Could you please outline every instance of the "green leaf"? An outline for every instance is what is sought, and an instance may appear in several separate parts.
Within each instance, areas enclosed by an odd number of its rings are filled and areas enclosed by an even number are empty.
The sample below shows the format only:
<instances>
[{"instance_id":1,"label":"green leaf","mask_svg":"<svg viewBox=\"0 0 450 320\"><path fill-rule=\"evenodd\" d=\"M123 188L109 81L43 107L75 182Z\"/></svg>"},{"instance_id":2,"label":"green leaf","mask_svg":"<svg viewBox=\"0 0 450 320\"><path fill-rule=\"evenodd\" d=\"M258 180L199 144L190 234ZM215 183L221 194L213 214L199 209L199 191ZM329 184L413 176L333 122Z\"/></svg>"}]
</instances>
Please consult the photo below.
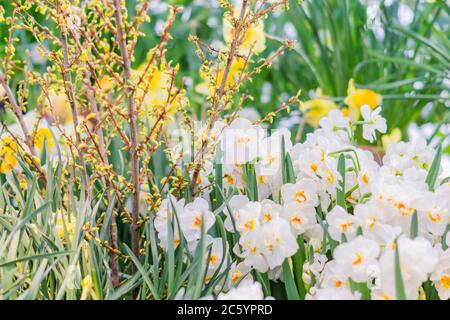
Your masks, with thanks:
<instances>
[{"instance_id":1,"label":"green leaf","mask_svg":"<svg viewBox=\"0 0 450 320\"><path fill-rule=\"evenodd\" d=\"M21 262L36 260L46 259L58 256L67 255L73 253L73 251L65 251L63 252L58 252L42 254L35 255L31 256L23 257L10 261L6 262L0 264L0 268L5 267L11 266Z\"/></svg>"},{"instance_id":2,"label":"green leaf","mask_svg":"<svg viewBox=\"0 0 450 320\"><path fill-rule=\"evenodd\" d=\"M436 149L436 152L431 166L426 178L426 182L429 188L429 190L433 191L437 178L438 172L439 174L440 165L442 154L442 146L443 145L439 144Z\"/></svg>"},{"instance_id":3,"label":"green leaf","mask_svg":"<svg viewBox=\"0 0 450 320\"><path fill-rule=\"evenodd\" d=\"M404 283L402 277L400 263L400 259L397 240L396 242L395 240L395 267L394 265L395 271L395 279L396 295L398 300L406 300L406 295L404 287Z\"/></svg>"},{"instance_id":4,"label":"green leaf","mask_svg":"<svg viewBox=\"0 0 450 320\"><path fill-rule=\"evenodd\" d=\"M258 195L257 180L256 176L255 165L253 164L247 164L245 165L244 166L244 172L246 184L246 193L250 201L257 201L258 199Z\"/></svg>"},{"instance_id":5,"label":"green leaf","mask_svg":"<svg viewBox=\"0 0 450 320\"><path fill-rule=\"evenodd\" d=\"M338 205L345 209L346 209L345 198L345 157L343 153L341 153L338 160L338 172L339 172L341 176L341 180L339 182L339 186L337 189L337 198L336 200Z\"/></svg>"},{"instance_id":6,"label":"green leaf","mask_svg":"<svg viewBox=\"0 0 450 320\"><path fill-rule=\"evenodd\" d=\"M417 210L415 210L412 216L411 221L411 225L410 230L412 240L418 236L418 215Z\"/></svg>"},{"instance_id":7,"label":"green leaf","mask_svg":"<svg viewBox=\"0 0 450 320\"><path fill-rule=\"evenodd\" d=\"M130 257L132 261L141 275L146 284L152 293L154 299L159 300L159 297L150 278L148 277L149 272L146 270L144 268L132 251L125 243L124 246L126 252Z\"/></svg>"},{"instance_id":8,"label":"green leaf","mask_svg":"<svg viewBox=\"0 0 450 320\"><path fill-rule=\"evenodd\" d=\"M260 283L261 283L263 290L265 296L269 296L271 295L270 282L268 276L268 274L266 273L255 272L255 276Z\"/></svg>"},{"instance_id":9,"label":"green leaf","mask_svg":"<svg viewBox=\"0 0 450 320\"><path fill-rule=\"evenodd\" d=\"M293 167L292 160L289 153L286 153L285 146L285 139L283 134L281 143L282 163L282 175L283 183L295 183L295 176Z\"/></svg>"},{"instance_id":10,"label":"green leaf","mask_svg":"<svg viewBox=\"0 0 450 320\"><path fill-rule=\"evenodd\" d=\"M289 264L289 260L285 259L282 266L283 270L284 279L286 290L287 296L289 300L300 300L300 297L295 284L291 269Z\"/></svg>"},{"instance_id":11,"label":"green leaf","mask_svg":"<svg viewBox=\"0 0 450 320\"><path fill-rule=\"evenodd\" d=\"M297 242L299 246L299 248L295 255L292 257L292 261L295 279L299 294L300 298L300 299L304 299L306 295L306 291L305 284L303 280L303 266L306 258L304 242L303 235L299 235L297 239Z\"/></svg>"}]
</instances>

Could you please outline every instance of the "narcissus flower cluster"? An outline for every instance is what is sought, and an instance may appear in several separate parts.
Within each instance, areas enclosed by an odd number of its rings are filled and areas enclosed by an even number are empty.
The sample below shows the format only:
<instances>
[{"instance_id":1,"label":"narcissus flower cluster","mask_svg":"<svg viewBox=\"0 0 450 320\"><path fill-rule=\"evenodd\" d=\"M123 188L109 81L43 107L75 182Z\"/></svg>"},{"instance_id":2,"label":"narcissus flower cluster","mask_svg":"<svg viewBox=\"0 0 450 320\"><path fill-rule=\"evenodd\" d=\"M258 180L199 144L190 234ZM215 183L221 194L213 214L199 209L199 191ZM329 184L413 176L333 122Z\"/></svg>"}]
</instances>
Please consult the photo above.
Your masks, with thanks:
<instances>
[{"instance_id":1,"label":"narcissus flower cluster","mask_svg":"<svg viewBox=\"0 0 450 320\"><path fill-rule=\"evenodd\" d=\"M362 137L371 142L386 131L386 121L380 114L381 109L365 105L361 107L362 121L352 121L347 112L332 108L320 121L317 129L308 135L303 143L292 144L289 131L277 130L268 135L261 126L240 117L230 124L217 124L221 129L217 144L221 157L213 169L203 170L202 178L210 183L204 185L202 196L188 202L170 195L161 205L155 219L160 245L166 249L169 232L176 246L182 237L194 251L203 238L209 248L207 273L212 274L218 270L227 274L226 279L215 288L219 298L232 297L239 292L244 296L254 291L253 296L271 296L266 284L296 280L295 285L302 299L423 299L433 297L448 299L450 294L450 251L449 247L450 187L449 181L439 176L439 148L435 149L423 140L390 143L382 160L376 159L371 152L354 145L355 127L362 126ZM216 191L212 177L221 169L224 203L213 210ZM402 283L403 290L399 292L398 283ZM246 284L239 285L243 278Z\"/></svg>"}]
</instances>

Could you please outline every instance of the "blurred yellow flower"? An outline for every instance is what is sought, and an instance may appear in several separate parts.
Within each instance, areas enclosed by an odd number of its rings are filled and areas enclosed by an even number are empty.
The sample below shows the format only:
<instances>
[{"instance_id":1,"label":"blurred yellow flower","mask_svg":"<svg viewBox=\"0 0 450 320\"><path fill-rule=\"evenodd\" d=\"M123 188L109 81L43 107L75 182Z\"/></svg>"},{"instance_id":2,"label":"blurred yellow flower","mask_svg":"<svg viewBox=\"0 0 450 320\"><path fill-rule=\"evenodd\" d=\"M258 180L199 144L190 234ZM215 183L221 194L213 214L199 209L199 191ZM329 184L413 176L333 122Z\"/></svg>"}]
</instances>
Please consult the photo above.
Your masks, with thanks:
<instances>
[{"instance_id":1,"label":"blurred yellow flower","mask_svg":"<svg viewBox=\"0 0 450 320\"><path fill-rule=\"evenodd\" d=\"M41 151L44 147L44 143L45 139L47 141L47 145L49 150L53 148L54 144L54 142L50 129L46 127L41 127L43 128L39 128L35 131L34 138L34 145Z\"/></svg>"},{"instance_id":2,"label":"blurred yellow flower","mask_svg":"<svg viewBox=\"0 0 450 320\"><path fill-rule=\"evenodd\" d=\"M112 78L107 76L104 76L99 79L99 85L102 90L106 92L109 92L115 85L115 83Z\"/></svg>"},{"instance_id":3,"label":"blurred yellow flower","mask_svg":"<svg viewBox=\"0 0 450 320\"><path fill-rule=\"evenodd\" d=\"M383 149L386 149L389 144L391 143L398 142L401 140L402 136L401 130L398 128L394 128L391 132L390 134L384 134L382 137L382 141Z\"/></svg>"},{"instance_id":4,"label":"blurred yellow flower","mask_svg":"<svg viewBox=\"0 0 450 320\"><path fill-rule=\"evenodd\" d=\"M251 49L252 54L258 54L263 51L266 47L266 37L264 31L264 24L262 21L258 21L258 22L250 26L245 30L245 34L242 36L242 40L239 46L238 52L243 55L248 55ZM223 29L224 39L228 44L232 41L235 33L235 29L226 17L223 20Z\"/></svg>"},{"instance_id":5,"label":"blurred yellow flower","mask_svg":"<svg viewBox=\"0 0 450 320\"><path fill-rule=\"evenodd\" d=\"M307 101L300 104L300 110L305 113L305 121L315 128L319 125L320 118L327 116L328 112L334 109L337 109L338 107L334 102L330 100L328 96L323 95L321 88L317 88L315 93L315 97L312 99Z\"/></svg>"},{"instance_id":6,"label":"blurred yellow flower","mask_svg":"<svg viewBox=\"0 0 450 320\"><path fill-rule=\"evenodd\" d=\"M211 70L211 75L209 75L205 72L200 72L200 77L206 81L198 84L195 88L196 91L202 94L207 95L212 95L221 85L223 80L224 74L224 66L220 69L215 69ZM245 64L244 59L240 58L235 58L232 63L225 84L225 90L229 89L234 83L238 75L243 71Z\"/></svg>"},{"instance_id":7,"label":"blurred yellow flower","mask_svg":"<svg viewBox=\"0 0 450 320\"><path fill-rule=\"evenodd\" d=\"M15 154L17 151L17 144L10 137L6 136L7 137L3 137L0 141L0 173L5 173L9 172L14 169L18 163L17 158L16 160Z\"/></svg>"},{"instance_id":8,"label":"blurred yellow flower","mask_svg":"<svg viewBox=\"0 0 450 320\"><path fill-rule=\"evenodd\" d=\"M353 121L357 121L360 116L360 110L361 106L365 105L369 105L373 109L380 105L382 101L382 96L371 90L367 89L361 89L355 88L353 79L350 79L348 85L347 93L347 97L345 98L344 103L349 107L348 112L349 117Z\"/></svg>"},{"instance_id":9,"label":"blurred yellow flower","mask_svg":"<svg viewBox=\"0 0 450 320\"><path fill-rule=\"evenodd\" d=\"M44 105L45 112L49 113L53 117L56 124L60 125L64 125L68 124L72 122L72 116L70 104L66 94L65 93L61 93L54 91L50 91L48 97L42 97Z\"/></svg>"},{"instance_id":10,"label":"blurred yellow flower","mask_svg":"<svg viewBox=\"0 0 450 320\"><path fill-rule=\"evenodd\" d=\"M89 295L94 287L93 282L91 275L87 275L81 282L82 289L82 293L80 299L81 300L86 300Z\"/></svg>"},{"instance_id":11,"label":"blurred yellow flower","mask_svg":"<svg viewBox=\"0 0 450 320\"><path fill-rule=\"evenodd\" d=\"M167 104L169 97L169 92L171 81L171 76L163 65L159 67L151 67L146 71L147 65L145 62L136 69L133 75L134 81L138 82L144 72L145 74L137 90L137 97L139 102L144 96L143 104L145 111L150 113L155 110L159 110L163 107L169 109L168 111L172 111L174 109L174 104ZM175 86L172 91L176 90Z\"/></svg>"},{"instance_id":12,"label":"blurred yellow flower","mask_svg":"<svg viewBox=\"0 0 450 320\"><path fill-rule=\"evenodd\" d=\"M63 212L59 210L56 215L56 228L58 235L62 241L68 241L70 242L73 238L74 233L75 229L75 217L71 213L69 217Z\"/></svg>"},{"instance_id":13,"label":"blurred yellow flower","mask_svg":"<svg viewBox=\"0 0 450 320\"><path fill-rule=\"evenodd\" d=\"M0 100L1 102L4 98L6 93L2 85L0 85Z\"/></svg>"}]
</instances>

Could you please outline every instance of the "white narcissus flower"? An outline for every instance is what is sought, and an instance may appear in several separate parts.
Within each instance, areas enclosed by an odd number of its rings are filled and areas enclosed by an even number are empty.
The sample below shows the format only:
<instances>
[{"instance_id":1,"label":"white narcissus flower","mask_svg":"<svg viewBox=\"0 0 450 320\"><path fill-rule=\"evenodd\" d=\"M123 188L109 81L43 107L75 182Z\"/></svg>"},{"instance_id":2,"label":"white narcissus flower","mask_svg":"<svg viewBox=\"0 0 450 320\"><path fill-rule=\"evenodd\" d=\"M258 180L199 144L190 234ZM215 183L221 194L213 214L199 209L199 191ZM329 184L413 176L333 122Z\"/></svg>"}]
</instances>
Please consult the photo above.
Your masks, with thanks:
<instances>
[{"instance_id":1,"label":"white narcissus flower","mask_svg":"<svg viewBox=\"0 0 450 320\"><path fill-rule=\"evenodd\" d=\"M294 184L289 182L281 187L281 193L284 203L291 203L306 204L311 205L315 207L319 204L317 192L317 184L314 180L310 179L303 179Z\"/></svg>"},{"instance_id":2,"label":"white narcissus flower","mask_svg":"<svg viewBox=\"0 0 450 320\"><path fill-rule=\"evenodd\" d=\"M324 131L325 134L332 134L337 136L345 141L349 141L350 129L350 119L343 115L342 111L338 110L333 110L328 113L328 115L320 120L319 124L322 130L318 129L316 132Z\"/></svg>"},{"instance_id":3,"label":"white narcissus flower","mask_svg":"<svg viewBox=\"0 0 450 320\"><path fill-rule=\"evenodd\" d=\"M160 242L160 246L165 249L167 248L168 232L169 224L171 228L173 223L173 234L174 248L178 245L180 241L179 229L177 221L174 216L176 213L179 216L183 214L183 209L185 201L184 199L177 200L173 195L168 195L170 196L162 201L154 221L154 225L157 232Z\"/></svg>"},{"instance_id":4,"label":"white narcissus flower","mask_svg":"<svg viewBox=\"0 0 450 320\"><path fill-rule=\"evenodd\" d=\"M239 244L242 248L241 252L238 244L235 246L234 251L237 255L244 259L244 263L249 267L253 268L260 272L266 272L269 268L268 262L264 255L264 251L265 249L263 245L261 236L260 228L253 231L247 232L242 234L239 240Z\"/></svg>"},{"instance_id":5,"label":"white narcissus flower","mask_svg":"<svg viewBox=\"0 0 450 320\"><path fill-rule=\"evenodd\" d=\"M311 284L312 276L313 276L317 279L320 275L328 259L325 255L314 253L314 258L312 263L306 262L303 265L303 272L302 276L303 280L306 284Z\"/></svg>"},{"instance_id":6,"label":"white narcissus flower","mask_svg":"<svg viewBox=\"0 0 450 320\"><path fill-rule=\"evenodd\" d=\"M374 241L367 239L362 236L359 236L349 242L343 243L336 247L333 254L336 262L344 268L350 278L357 282L363 282L368 280L371 275L368 271L368 269L378 264L377 258L380 252L379 245Z\"/></svg>"},{"instance_id":7,"label":"white narcissus flower","mask_svg":"<svg viewBox=\"0 0 450 320\"><path fill-rule=\"evenodd\" d=\"M415 168L425 172L425 177L431 165L435 154L435 150L427 144L426 140L421 137L409 142L405 142L401 141L396 143L392 143L388 145L385 156L383 158L383 164L392 172L397 175L402 174L409 168Z\"/></svg>"},{"instance_id":8,"label":"white narcissus flower","mask_svg":"<svg viewBox=\"0 0 450 320\"><path fill-rule=\"evenodd\" d=\"M234 262L231 266L229 274L229 278L227 284L228 288L232 287L233 286L246 279L249 279L253 280L253 278L251 274L252 269L243 262L241 262L237 264Z\"/></svg>"},{"instance_id":9,"label":"white narcissus flower","mask_svg":"<svg viewBox=\"0 0 450 320\"><path fill-rule=\"evenodd\" d=\"M438 292L440 299L445 300L450 299L450 249L441 252L440 254L438 263L433 272L430 278L433 282L435 287Z\"/></svg>"},{"instance_id":10,"label":"white narcissus flower","mask_svg":"<svg viewBox=\"0 0 450 320\"><path fill-rule=\"evenodd\" d=\"M292 233L289 224L283 219L279 218L275 218L268 223L261 226L260 233L260 240L262 244L262 253L267 260L268 264L271 269L281 265L285 259L295 254L298 249L298 245L296 239Z\"/></svg>"},{"instance_id":11,"label":"white narcissus flower","mask_svg":"<svg viewBox=\"0 0 450 320\"><path fill-rule=\"evenodd\" d=\"M265 131L261 126L252 124L248 119L240 118L235 120L227 127L223 129L220 140L221 141L222 159L222 163L226 165L244 164L255 160L260 154L261 143L263 138L265 137Z\"/></svg>"},{"instance_id":12,"label":"white narcissus flower","mask_svg":"<svg viewBox=\"0 0 450 320\"><path fill-rule=\"evenodd\" d=\"M435 236L443 236L446 230L449 223L450 215L450 208L447 204L447 199L441 197L439 194L431 192L423 192L423 197L419 202L417 207L418 209L420 228L427 230L430 233Z\"/></svg>"},{"instance_id":13,"label":"white narcissus flower","mask_svg":"<svg viewBox=\"0 0 450 320\"><path fill-rule=\"evenodd\" d=\"M235 228L240 233L251 232L258 228L260 224L261 203L257 202L251 202L249 200L246 204L241 207L237 208L232 211L232 217L230 216L226 217L225 226L230 232L234 232Z\"/></svg>"},{"instance_id":14,"label":"white narcissus flower","mask_svg":"<svg viewBox=\"0 0 450 320\"><path fill-rule=\"evenodd\" d=\"M377 182L372 189L372 200L379 202L380 208L384 213L391 218L387 221L391 226L400 227L405 234L410 234L411 220L419 202L422 197L423 192L426 192L426 184L425 187L415 185L414 183L393 177L389 177L383 180L383 175L381 174ZM419 232L422 236L424 233L424 228L419 228Z\"/></svg>"},{"instance_id":15,"label":"white narcissus flower","mask_svg":"<svg viewBox=\"0 0 450 320\"><path fill-rule=\"evenodd\" d=\"M218 238L213 238L206 234L205 245L207 246L211 245L211 249L205 253L205 259L208 266L207 276L205 280L208 282L219 267L220 267L220 271L224 271L227 266L227 256L226 254L228 250L228 245L226 239ZM225 253L224 250L224 241L225 243Z\"/></svg>"},{"instance_id":16,"label":"white narcissus flower","mask_svg":"<svg viewBox=\"0 0 450 320\"><path fill-rule=\"evenodd\" d=\"M392 226L388 223L392 217L392 211L386 209L378 202L373 199L363 204L357 204L354 208L354 215L357 219L358 223L362 230L364 236L369 239L376 241L381 245L385 245L394 241L397 236L401 233L401 228Z\"/></svg>"},{"instance_id":17,"label":"white narcissus flower","mask_svg":"<svg viewBox=\"0 0 450 320\"><path fill-rule=\"evenodd\" d=\"M337 288L348 287L349 283L349 278L348 273L344 265L338 264L336 260L331 260L325 264L324 269L321 275L320 282L320 288Z\"/></svg>"},{"instance_id":18,"label":"white narcissus flower","mask_svg":"<svg viewBox=\"0 0 450 320\"><path fill-rule=\"evenodd\" d=\"M322 248L323 241L324 237L324 231L321 225L317 223L313 226L307 231L306 231L304 235L309 244L313 248L315 252L319 252Z\"/></svg>"},{"instance_id":19,"label":"white narcissus flower","mask_svg":"<svg viewBox=\"0 0 450 320\"><path fill-rule=\"evenodd\" d=\"M237 287L231 289L226 293L220 293L217 298L217 300L264 300L264 295L261 284L250 279L246 279L241 281Z\"/></svg>"},{"instance_id":20,"label":"white narcissus flower","mask_svg":"<svg viewBox=\"0 0 450 320\"><path fill-rule=\"evenodd\" d=\"M429 275L435 268L438 262L438 252L434 249L429 241L424 238L420 237L413 239L407 238L404 234L398 238L397 245L399 252L400 268L407 299L418 299L418 288L427 280ZM395 276L395 244L390 247L386 249L385 253L380 257L380 275L382 296L386 299L396 299Z\"/></svg>"},{"instance_id":21,"label":"white narcissus flower","mask_svg":"<svg viewBox=\"0 0 450 320\"><path fill-rule=\"evenodd\" d=\"M342 241L342 235L344 234L347 240L353 239L356 235L358 221L356 217L349 214L346 210L339 206L335 206L326 216L326 220L328 224L328 231L332 239L336 241Z\"/></svg>"},{"instance_id":22,"label":"white narcissus flower","mask_svg":"<svg viewBox=\"0 0 450 320\"><path fill-rule=\"evenodd\" d=\"M385 133L387 129L386 120L380 115L381 109L380 107L372 111L369 105L363 105L361 108L361 113L364 121L363 128L363 138L371 142L375 141L376 135L376 131L383 133Z\"/></svg>"},{"instance_id":23,"label":"white narcissus flower","mask_svg":"<svg viewBox=\"0 0 450 320\"><path fill-rule=\"evenodd\" d=\"M367 155L367 153L359 153L358 156L361 166L361 168L358 173L357 181L361 195L366 194L371 192L372 184L376 179L379 172L379 166L373 159L373 157L369 158L361 155ZM371 153L368 154L372 155Z\"/></svg>"},{"instance_id":24,"label":"white narcissus flower","mask_svg":"<svg viewBox=\"0 0 450 320\"><path fill-rule=\"evenodd\" d=\"M259 219L261 224L268 223L273 219L279 217L281 214L283 210L282 206L269 199L265 199L261 201L261 210L260 219Z\"/></svg>"},{"instance_id":25,"label":"white narcissus flower","mask_svg":"<svg viewBox=\"0 0 450 320\"><path fill-rule=\"evenodd\" d=\"M213 213L209 210L209 203L205 199L201 198L196 198L194 201L188 204L184 207L183 212L179 217L179 221L181 229L187 241L190 242L195 241L201 238L202 226L205 234L214 225L215 221L215 217Z\"/></svg>"},{"instance_id":26,"label":"white narcissus flower","mask_svg":"<svg viewBox=\"0 0 450 320\"><path fill-rule=\"evenodd\" d=\"M254 230L259 226L259 220L261 209L261 204L258 202L248 202L244 207L239 210L235 220L237 230L240 232L250 232Z\"/></svg>"},{"instance_id":27,"label":"white narcissus flower","mask_svg":"<svg viewBox=\"0 0 450 320\"><path fill-rule=\"evenodd\" d=\"M279 174L281 169L282 151L282 144L283 138L285 143L285 151L288 152L292 148L292 144L289 130L285 129L275 130L269 137L262 139L261 144L261 159L258 166L262 175L269 176Z\"/></svg>"},{"instance_id":28,"label":"white narcissus flower","mask_svg":"<svg viewBox=\"0 0 450 320\"><path fill-rule=\"evenodd\" d=\"M297 235L304 233L312 228L317 224L315 207L305 204L300 204L293 202L284 205L282 217L289 222L292 232Z\"/></svg>"}]
</instances>

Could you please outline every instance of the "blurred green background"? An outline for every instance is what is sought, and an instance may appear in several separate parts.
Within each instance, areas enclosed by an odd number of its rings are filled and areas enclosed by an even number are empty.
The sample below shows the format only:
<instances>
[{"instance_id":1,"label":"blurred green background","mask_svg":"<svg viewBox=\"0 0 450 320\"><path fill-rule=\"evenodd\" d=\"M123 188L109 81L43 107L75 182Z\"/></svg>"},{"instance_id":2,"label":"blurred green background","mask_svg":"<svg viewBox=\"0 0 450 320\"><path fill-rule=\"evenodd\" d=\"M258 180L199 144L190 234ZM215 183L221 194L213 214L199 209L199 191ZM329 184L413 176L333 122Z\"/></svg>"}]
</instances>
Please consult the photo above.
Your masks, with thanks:
<instances>
[{"instance_id":1,"label":"blurred green background","mask_svg":"<svg viewBox=\"0 0 450 320\"><path fill-rule=\"evenodd\" d=\"M357 86L374 90L383 95L383 114L387 118L389 129L400 128L405 138L412 122L420 129L421 125L436 124L432 129L428 128L430 138L437 136L443 140L448 132L450 105L449 97L450 79L449 2L440 0L306 0L300 5L295 1L290 1L290 10L277 12L265 21L265 30L268 36L266 51L261 55L268 55L279 47L282 40L287 38L297 40L295 49L288 52L250 83L243 88L254 97L254 101L247 101L245 106L254 108L262 115L277 109L281 102L302 89L301 100L308 100L315 89L320 86L325 94L331 96L340 104L347 93L347 85L350 78L354 78ZM188 39L188 35L196 35L203 41L218 47L222 39L222 19L223 11L218 0L151 0L149 8L151 21L143 26L145 35L137 45L135 67L144 60L149 48L156 44L170 5L178 5L185 8L177 18L172 31L173 39L169 44L168 59L180 65L179 77L183 76L191 103L199 117L205 106L205 98L194 90L195 84L202 82L199 75L200 61L194 52L194 46ZM272 126L282 126L297 130L301 113L282 114ZM19 43L17 48L17 58L24 59L24 49L33 50L35 45L30 35L18 30ZM136 0L126 0L131 17L136 10ZM45 62L34 61L34 69L45 71ZM7 36L7 27L3 22L0 26L1 40ZM2 3L8 16L12 9L10 4ZM4 53L5 41L1 41L0 58ZM12 79L13 86L22 75L17 74L16 79ZM34 98L40 93L36 92L29 97ZM43 24L48 23L38 16ZM306 126L305 133L312 129Z\"/></svg>"}]
</instances>

